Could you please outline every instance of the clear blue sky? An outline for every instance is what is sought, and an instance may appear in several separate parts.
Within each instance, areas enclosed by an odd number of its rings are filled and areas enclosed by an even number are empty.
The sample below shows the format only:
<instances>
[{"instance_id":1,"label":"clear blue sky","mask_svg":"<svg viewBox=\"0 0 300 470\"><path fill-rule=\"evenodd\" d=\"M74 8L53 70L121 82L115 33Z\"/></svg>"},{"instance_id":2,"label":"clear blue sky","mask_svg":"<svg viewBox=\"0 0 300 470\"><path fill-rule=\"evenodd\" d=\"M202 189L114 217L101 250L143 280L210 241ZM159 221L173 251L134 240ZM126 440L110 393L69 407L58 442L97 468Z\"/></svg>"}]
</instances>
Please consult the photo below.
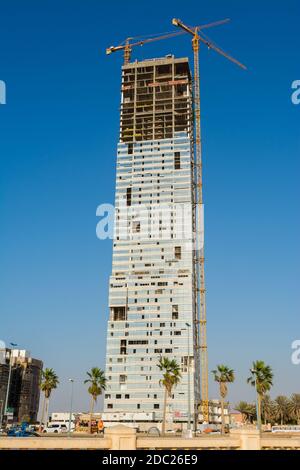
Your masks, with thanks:
<instances>
[{"instance_id":1,"label":"clear blue sky","mask_svg":"<svg viewBox=\"0 0 300 470\"><path fill-rule=\"evenodd\" d=\"M109 273L111 268L111 242L98 240L95 233L97 204L114 201L116 147L118 134L121 53L106 57L105 48L126 38L172 30L171 17L178 17L192 25L230 17L232 23L206 31L214 40L250 68L245 72L211 51L203 49L201 56L206 232L208 338L210 369L222 361L236 370L236 383L230 387L230 399L234 402L242 398L252 400L255 394L245 382L252 359L263 359L274 367L275 379L273 394L299 392L300 367L291 365L291 341L300 338L299 303L299 137L300 107L291 103L291 82L300 78L299 61L299 23L300 9L298 0L274 1L157 1L43 0L0 0L0 79L7 83L7 104L0 107L0 315L0 339L16 342L57 371L61 381L59 389L53 394L52 409L66 410L69 402L68 376L77 378L75 409L87 409L89 400L82 382L86 370L95 365L104 366ZM134 57L140 59L173 53L177 56L191 55L190 39L186 36L145 46L134 51ZM212 384L211 395L216 396L217 388Z\"/></svg>"}]
</instances>

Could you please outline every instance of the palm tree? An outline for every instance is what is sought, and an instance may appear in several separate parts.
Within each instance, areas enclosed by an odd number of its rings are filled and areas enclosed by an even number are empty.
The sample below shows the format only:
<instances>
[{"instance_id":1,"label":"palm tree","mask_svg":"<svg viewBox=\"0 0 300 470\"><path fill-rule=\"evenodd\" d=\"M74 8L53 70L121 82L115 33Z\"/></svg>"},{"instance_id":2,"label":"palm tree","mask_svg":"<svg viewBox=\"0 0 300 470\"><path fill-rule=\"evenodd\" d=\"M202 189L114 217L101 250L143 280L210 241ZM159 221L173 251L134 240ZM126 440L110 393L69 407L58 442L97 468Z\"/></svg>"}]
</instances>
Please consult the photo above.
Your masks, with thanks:
<instances>
[{"instance_id":1,"label":"palm tree","mask_svg":"<svg viewBox=\"0 0 300 470\"><path fill-rule=\"evenodd\" d=\"M91 396L90 414L89 429L90 434L92 430L92 417L94 409L94 406L97 400L98 396L102 394L102 392L106 390L106 382L107 380L104 374L104 371L97 367L93 367L90 372L87 372L88 379L85 380L84 383L85 384L89 383L88 391Z\"/></svg>"},{"instance_id":2,"label":"palm tree","mask_svg":"<svg viewBox=\"0 0 300 470\"><path fill-rule=\"evenodd\" d=\"M288 409L290 416L297 421L297 424L300 425L300 394L298 393L296 393L292 395L289 402Z\"/></svg>"},{"instance_id":3,"label":"palm tree","mask_svg":"<svg viewBox=\"0 0 300 470\"><path fill-rule=\"evenodd\" d=\"M265 364L264 361L258 360L252 363L252 367L250 370L251 376L247 379L247 383L249 383L256 388L257 396L257 417L258 429L261 430L261 404L263 396L268 392L273 384L273 374L272 370L270 366Z\"/></svg>"},{"instance_id":4,"label":"palm tree","mask_svg":"<svg viewBox=\"0 0 300 470\"><path fill-rule=\"evenodd\" d=\"M221 400L221 416L222 420L221 429L221 433L224 434L225 427L224 416L224 401L226 397L228 392L228 388L227 384L230 383L234 382L235 379L234 370L224 365L217 365L217 369L212 371L212 372L214 376L214 380L219 383L219 388Z\"/></svg>"},{"instance_id":5,"label":"palm tree","mask_svg":"<svg viewBox=\"0 0 300 470\"><path fill-rule=\"evenodd\" d=\"M164 397L163 420L162 425L162 434L165 435L166 420L167 398L172 396L172 390L180 381L181 377L180 368L176 360L171 360L166 357L161 357L157 365L160 371L163 372L163 378L159 381L160 385L164 387L165 390Z\"/></svg>"},{"instance_id":6,"label":"palm tree","mask_svg":"<svg viewBox=\"0 0 300 470\"><path fill-rule=\"evenodd\" d=\"M275 414L276 418L280 420L280 424L282 425L288 420L289 410L289 401L287 397L282 395L280 395L274 400L275 406Z\"/></svg>"},{"instance_id":7,"label":"palm tree","mask_svg":"<svg viewBox=\"0 0 300 470\"><path fill-rule=\"evenodd\" d=\"M41 372L40 387L41 391L44 392L44 396L42 412L41 421L41 425L45 424L45 416L46 418L46 424L48 420L48 415L50 398L52 390L56 389L59 383L59 379L55 372L52 368L47 368Z\"/></svg>"},{"instance_id":8,"label":"palm tree","mask_svg":"<svg viewBox=\"0 0 300 470\"><path fill-rule=\"evenodd\" d=\"M251 404L248 403L244 401L240 401L235 407L235 409L241 413L242 413L244 423L246 423L254 418L256 414L255 405Z\"/></svg>"}]
</instances>

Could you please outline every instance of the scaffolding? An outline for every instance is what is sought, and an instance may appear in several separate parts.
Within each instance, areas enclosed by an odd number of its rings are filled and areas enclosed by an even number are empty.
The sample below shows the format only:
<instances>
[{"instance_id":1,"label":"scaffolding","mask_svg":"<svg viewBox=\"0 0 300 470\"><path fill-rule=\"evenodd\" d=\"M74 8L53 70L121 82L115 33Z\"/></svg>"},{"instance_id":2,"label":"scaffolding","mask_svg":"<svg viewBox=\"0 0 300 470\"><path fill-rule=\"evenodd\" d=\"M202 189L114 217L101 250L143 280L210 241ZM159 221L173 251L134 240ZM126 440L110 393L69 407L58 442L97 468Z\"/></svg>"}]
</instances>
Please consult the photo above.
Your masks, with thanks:
<instances>
[{"instance_id":1,"label":"scaffolding","mask_svg":"<svg viewBox=\"0 0 300 470\"><path fill-rule=\"evenodd\" d=\"M144 62L142 67L138 62L122 66L122 92L120 140L125 143L138 141L168 139L173 137L174 133L184 131L190 136L192 132L192 110L190 104L191 89L187 89L190 83L188 63L177 62L175 58L166 58L154 63L150 61Z\"/></svg>"}]
</instances>

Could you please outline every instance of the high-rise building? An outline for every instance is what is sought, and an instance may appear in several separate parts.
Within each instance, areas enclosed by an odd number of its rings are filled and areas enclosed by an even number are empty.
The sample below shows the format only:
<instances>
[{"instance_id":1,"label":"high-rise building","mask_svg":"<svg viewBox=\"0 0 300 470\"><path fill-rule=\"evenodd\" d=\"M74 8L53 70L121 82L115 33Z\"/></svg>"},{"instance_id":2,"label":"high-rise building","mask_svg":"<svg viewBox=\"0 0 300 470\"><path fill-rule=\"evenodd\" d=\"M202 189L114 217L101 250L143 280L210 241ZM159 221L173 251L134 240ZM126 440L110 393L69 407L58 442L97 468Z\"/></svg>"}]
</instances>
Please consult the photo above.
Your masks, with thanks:
<instances>
[{"instance_id":1,"label":"high-rise building","mask_svg":"<svg viewBox=\"0 0 300 470\"><path fill-rule=\"evenodd\" d=\"M0 405L1 415L0 419L4 415L11 421L20 422L25 419L34 422L36 421L39 407L40 391L39 385L41 372L43 365L42 361L32 358L27 350L10 349L6 348L1 350L0 361ZM5 410L6 401L7 399L7 410ZM7 396L8 386L9 388L8 398Z\"/></svg>"},{"instance_id":2,"label":"high-rise building","mask_svg":"<svg viewBox=\"0 0 300 470\"><path fill-rule=\"evenodd\" d=\"M107 385L104 408L106 412L153 412L158 420L162 417L164 391L159 382L162 376L157 366L160 357L164 356L177 361L181 368L182 379L168 400L168 411L178 418L186 419L188 412L188 364L190 368L190 387L191 413L199 401L197 372L194 362L196 297L194 292L193 197L193 150L192 83L188 59L168 56L163 58L130 63L122 67L121 110L116 179L116 208L112 271L110 279L109 300L110 315L108 323L106 369Z\"/></svg>"}]
</instances>

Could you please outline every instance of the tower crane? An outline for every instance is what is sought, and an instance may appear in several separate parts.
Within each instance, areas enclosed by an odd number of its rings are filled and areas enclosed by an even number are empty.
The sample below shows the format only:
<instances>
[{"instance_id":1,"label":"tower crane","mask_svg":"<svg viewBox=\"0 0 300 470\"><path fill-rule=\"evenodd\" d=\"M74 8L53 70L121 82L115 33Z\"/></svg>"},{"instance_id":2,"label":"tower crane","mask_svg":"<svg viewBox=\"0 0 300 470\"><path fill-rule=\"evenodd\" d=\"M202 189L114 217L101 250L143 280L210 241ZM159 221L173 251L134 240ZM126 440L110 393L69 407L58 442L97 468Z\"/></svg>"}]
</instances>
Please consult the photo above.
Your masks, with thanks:
<instances>
[{"instance_id":1,"label":"tower crane","mask_svg":"<svg viewBox=\"0 0 300 470\"><path fill-rule=\"evenodd\" d=\"M240 67L246 69L244 65L234 58L225 52L214 43L206 38L198 26L194 27L187 26L179 19L173 18L172 24L180 28L184 31L192 36L192 44L194 59L194 79L193 83L194 101L195 145L195 152L193 173L194 177L195 197L196 241L194 261L195 265L195 287L197 299L195 307L196 311L194 320L195 342L195 353L197 357L195 359L195 366L198 362L200 371L200 395L201 399L200 403L202 406L203 420L209 422L208 369L207 344L206 323L207 325L206 313L205 263L204 252L203 206L202 153L201 129L200 118L200 87L199 64L199 47L201 42Z\"/></svg>"},{"instance_id":2,"label":"tower crane","mask_svg":"<svg viewBox=\"0 0 300 470\"><path fill-rule=\"evenodd\" d=\"M160 40L167 39L181 35L189 32L184 30L182 31L167 33L160 35L154 35L151 37L146 37L143 39L136 41L133 40L138 38L129 37L121 44L117 46L111 46L106 49L106 54L109 55L114 52L120 51L124 51L124 65L128 64L131 59L132 48L136 46L142 46L145 44L153 42ZM229 19L220 20L215 22L202 25L197 27L199 31L205 29L216 26L226 23L230 21Z\"/></svg>"}]
</instances>

